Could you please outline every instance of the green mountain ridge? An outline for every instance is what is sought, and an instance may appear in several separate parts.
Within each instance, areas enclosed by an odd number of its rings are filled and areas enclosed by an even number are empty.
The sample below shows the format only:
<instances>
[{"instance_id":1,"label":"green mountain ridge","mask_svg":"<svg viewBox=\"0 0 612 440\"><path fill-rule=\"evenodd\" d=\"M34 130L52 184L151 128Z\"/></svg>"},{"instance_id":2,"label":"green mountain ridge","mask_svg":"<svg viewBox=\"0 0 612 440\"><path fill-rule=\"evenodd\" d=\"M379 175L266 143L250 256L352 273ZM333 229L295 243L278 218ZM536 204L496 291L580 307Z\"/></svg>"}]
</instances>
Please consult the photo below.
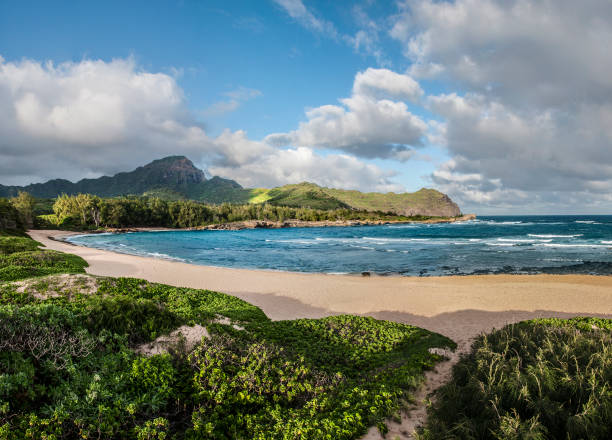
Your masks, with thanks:
<instances>
[{"instance_id":1,"label":"green mountain ridge","mask_svg":"<svg viewBox=\"0 0 612 440\"><path fill-rule=\"evenodd\" d=\"M446 195L434 189L422 189L413 193L364 193L354 190L345 190L321 187L313 183L292 184L269 189L263 188L247 189L234 181L216 176L206 180L204 172L196 167L189 159L183 156L170 156L153 162L129 172L121 172L111 177L105 176L95 179L83 179L75 183L62 179L56 179L43 183L32 184L25 186L0 186L0 197L13 197L20 191L25 191L39 198L54 198L62 194L74 195L80 193L87 193L105 197L114 197L128 195L159 197L168 200L190 199L210 204L232 203L241 204L269 203L273 205L319 209L349 209L387 212L407 216L430 216L451 217L461 215L459 207Z\"/></svg>"}]
</instances>

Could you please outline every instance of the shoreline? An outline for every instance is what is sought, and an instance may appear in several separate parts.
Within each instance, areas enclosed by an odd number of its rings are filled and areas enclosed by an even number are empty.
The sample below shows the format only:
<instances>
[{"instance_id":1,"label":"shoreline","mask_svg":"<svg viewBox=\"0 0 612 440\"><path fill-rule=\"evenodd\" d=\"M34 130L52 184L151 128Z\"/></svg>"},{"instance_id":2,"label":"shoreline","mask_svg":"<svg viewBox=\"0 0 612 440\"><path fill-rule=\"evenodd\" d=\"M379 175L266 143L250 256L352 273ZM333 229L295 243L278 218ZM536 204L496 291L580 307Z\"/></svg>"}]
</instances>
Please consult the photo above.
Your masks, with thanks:
<instances>
[{"instance_id":1,"label":"shoreline","mask_svg":"<svg viewBox=\"0 0 612 440\"><path fill-rule=\"evenodd\" d=\"M260 220L250 220L212 224L188 228L146 227L106 228L80 232L74 231L75 234L123 233L130 232L182 231L215 230L230 230L232 231L250 229L272 229L295 228L336 227L371 226L391 225L400 224L437 224L463 222L473 220L478 217L474 214L466 214L456 217L439 217L420 220L335 220L307 221L290 219L282 221Z\"/></svg>"},{"instance_id":2,"label":"shoreline","mask_svg":"<svg viewBox=\"0 0 612 440\"><path fill-rule=\"evenodd\" d=\"M30 236L49 248L79 255L91 265L86 272L96 275L133 277L176 286L215 290L239 297L260 307L272 319L316 318L343 313L369 316L412 324L444 334L459 342L468 340L480 333L511 322L538 317L564 317L586 315L612 318L612 276L598 275L554 275L546 274L524 275L474 275L417 277L395 276L363 276L242 269L206 266L155 258L124 254L66 243L60 240L75 233L53 230L34 230L29 232Z\"/></svg>"},{"instance_id":3,"label":"shoreline","mask_svg":"<svg viewBox=\"0 0 612 440\"><path fill-rule=\"evenodd\" d=\"M317 272L268 268L217 266L209 264L203 264L164 254L146 253L142 254L92 247L91 248L115 253L121 255L128 255L146 258L152 258L178 262L197 266L243 270L262 271L276 273L312 274L323 275L336 275L356 277L397 277L420 278L445 277L491 276L500 275L520 275L524 276L547 275L563 276L568 275L583 275L601 277L612 277L612 273L603 272L599 273L586 270L582 266L591 262L585 262L576 265L543 267L530 269L526 268L511 270L506 268L495 270L480 270L472 272L455 272L442 275L438 274L430 275L429 273L407 274L400 272L377 272L368 270L352 272ZM174 228L142 227L137 228L90 231L76 231L52 230L53 235L46 237L51 240L61 242L71 246L83 247L88 248L88 246L70 241L68 238L78 236L120 234L143 232L152 232L220 230L229 230L233 231L258 228L210 228L206 227L173 229ZM583 270L572 271L571 268L582 268ZM221 224L213 226L222 226L226 224ZM347 225L334 225L338 227ZM561 271L568 268L571 270Z\"/></svg>"},{"instance_id":4,"label":"shoreline","mask_svg":"<svg viewBox=\"0 0 612 440\"><path fill-rule=\"evenodd\" d=\"M416 405L408 414L402 413L400 422L388 420L389 436L405 439L414 437L410 434L426 417L426 401L428 394L450 378L452 367L462 355L468 352L473 339L480 334L520 321L537 318L567 318L579 316L590 316L612 319L612 276L578 275L476 275L432 277L381 276L367 277L360 276L239 269L206 266L119 253L80 246L61 239L77 233L49 230L33 230L28 234L48 248L79 255L89 263L87 273L100 276L131 277L174 286L219 291L242 299L260 308L271 320L287 320L305 318L319 318L341 314L368 316L412 325L445 335L457 343L457 350L449 355L449 361L440 363L434 370L426 372L426 384L417 390L415 396ZM361 440L380 440L384 439L373 426Z\"/></svg>"}]
</instances>

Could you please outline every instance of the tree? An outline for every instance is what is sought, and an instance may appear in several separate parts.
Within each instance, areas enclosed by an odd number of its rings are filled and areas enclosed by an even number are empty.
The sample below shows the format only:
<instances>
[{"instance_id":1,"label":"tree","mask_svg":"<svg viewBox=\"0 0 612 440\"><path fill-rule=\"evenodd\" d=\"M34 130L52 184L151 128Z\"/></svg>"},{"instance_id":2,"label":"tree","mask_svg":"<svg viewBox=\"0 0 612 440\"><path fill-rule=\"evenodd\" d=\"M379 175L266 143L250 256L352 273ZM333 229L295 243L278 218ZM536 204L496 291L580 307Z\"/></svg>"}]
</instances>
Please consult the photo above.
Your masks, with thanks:
<instances>
[{"instance_id":1,"label":"tree","mask_svg":"<svg viewBox=\"0 0 612 440\"><path fill-rule=\"evenodd\" d=\"M11 203L18 211L25 226L29 228L33 227L33 211L36 199L28 193L23 191L19 191L18 196L10 199Z\"/></svg>"}]
</instances>

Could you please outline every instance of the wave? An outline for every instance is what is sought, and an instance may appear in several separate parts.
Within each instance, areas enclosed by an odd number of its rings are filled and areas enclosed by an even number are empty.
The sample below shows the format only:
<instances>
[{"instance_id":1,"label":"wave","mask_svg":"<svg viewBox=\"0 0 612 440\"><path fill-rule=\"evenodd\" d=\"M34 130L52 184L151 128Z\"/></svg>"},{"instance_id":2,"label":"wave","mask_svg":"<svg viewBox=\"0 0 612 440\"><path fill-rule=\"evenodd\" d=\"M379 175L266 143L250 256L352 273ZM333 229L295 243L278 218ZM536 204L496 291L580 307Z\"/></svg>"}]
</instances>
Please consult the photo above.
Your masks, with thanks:
<instances>
[{"instance_id":1,"label":"wave","mask_svg":"<svg viewBox=\"0 0 612 440\"><path fill-rule=\"evenodd\" d=\"M465 222L461 224L483 225L481 224L488 225L518 225L527 224L520 221L506 221L486 220L477 220L479 219L469 222Z\"/></svg>"},{"instance_id":2,"label":"wave","mask_svg":"<svg viewBox=\"0 0 612 440\"><path fill-rule=\"evenodd\" d=\"M552 243L542 243L536 245L541 246L549 247L566 248L610 248L611 246L610 245L600 244L592 244L582 243L580 244L576 243L572 244Z\"/></svg>"},{"instance_id":3,"label":"wave","mask_svg":"<svg viewBox=\"0 0 612 440\"><path fill-rule=\"evenodd\" d=\"M553 234L529 234L527 235L531 237L548 238L574 238L583 236L583 234L560 235Z\"/></svg>"},{"instance_id":4,"label":"wave","mask_svg":"<svg viewBox=\"0 0 612 440\"><path fill-rule=\"evenodd\" d=\"M594 220L576 220L575 223L584 224L601 224L601 223Z\"/></svg>"},{"instance_id":5,"label":"wave","mask_svg":"<svg viewBox=\"0 0 612 440\"><path fill-rule=\"evenodd\" d=\"M381 237L363 237L360 239L371 243L378 244L400 243L429 244L449 244L445 241L439 241L434 239L428 238L403 238Z\"/></svg>"},{"instance_id":6,"label":"wave","mask_svg":"<svg viewBox=\"0 0 612 440\"><path fill-rule=\"evenodd\" d=\"M375 248L366 246L352 245L348 245L353 248L357 248L367 250L376 250Z\"/></svg>"},{"instance_id":7,"label":"wave","mask_svg":"<svg viewBox=\"0 0 612 440\"><path fill-rule=\"evenodd\" d=\"M498 238L497 240L501 242L520 243L532 243L545 242L549 242L553 240L551 239L541 239L537 240L531 239L516 239Z\"/></svg>"}]
</instances>

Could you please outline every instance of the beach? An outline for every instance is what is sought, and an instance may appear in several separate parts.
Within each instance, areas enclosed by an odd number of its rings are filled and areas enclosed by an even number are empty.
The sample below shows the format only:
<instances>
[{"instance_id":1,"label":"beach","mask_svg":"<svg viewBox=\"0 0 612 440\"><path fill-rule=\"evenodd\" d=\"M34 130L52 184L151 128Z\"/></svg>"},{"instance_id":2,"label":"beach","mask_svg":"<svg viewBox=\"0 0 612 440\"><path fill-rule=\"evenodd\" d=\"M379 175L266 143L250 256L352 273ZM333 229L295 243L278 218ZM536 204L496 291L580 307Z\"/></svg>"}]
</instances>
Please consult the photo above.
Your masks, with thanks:
<instances>
[{"instance_id":1,"label":"beach","mask_svg":"<svg viewBox=\"0 0 612 440\"><path fill-rule=\"evenodd\" d=\"M362 315L414 325L445 335L458 343L455 353L448 353L451 361L441 363L433 371L427 371L425 385L415 393L415 404L408 413L403 413L400 422L388 421L388 438L410 439L415 428L426 419L426 397L450 378L452 367L463 353L468 351L473 338L484 332L523 320L544 317L567 318L577 316L591 316L612 318L612 277L587 275L492 275L425 277L337 275L239 269L204 266L160 259L123 254L70 244L61 240L72 233L53 230L31 230L30 236L48 248L79 255L89 263L88 273L101 276L132 277L175 286L214 290L238 297L259 307L273 320L285 320L303 318L317 318L340 314ZM378 440L383 438L373 426L362 440Z\"/></svg>"},{"instance_id":2,"label":"beach","mask_svg":"<svg viewBox=\"0 0 612 440\"><path fill-rule=\"evenodd\" d=\"M612 318L612 277L584 275L489 275L440 277L362 276L317 274L223 268L197 265L146 257L135 256L73 245L56 240L69 234L65 231L33 230L29 235L49 248L78 255L89 263L88 272L95 275L133 277L176 286L214 290L236 296L258 306L272 319L318 318L336 314L356 314L416 325L445 335L462 344L480 333L514 322L540 317L567 317L585 315Z\"/></svg>"}]
</instances>

